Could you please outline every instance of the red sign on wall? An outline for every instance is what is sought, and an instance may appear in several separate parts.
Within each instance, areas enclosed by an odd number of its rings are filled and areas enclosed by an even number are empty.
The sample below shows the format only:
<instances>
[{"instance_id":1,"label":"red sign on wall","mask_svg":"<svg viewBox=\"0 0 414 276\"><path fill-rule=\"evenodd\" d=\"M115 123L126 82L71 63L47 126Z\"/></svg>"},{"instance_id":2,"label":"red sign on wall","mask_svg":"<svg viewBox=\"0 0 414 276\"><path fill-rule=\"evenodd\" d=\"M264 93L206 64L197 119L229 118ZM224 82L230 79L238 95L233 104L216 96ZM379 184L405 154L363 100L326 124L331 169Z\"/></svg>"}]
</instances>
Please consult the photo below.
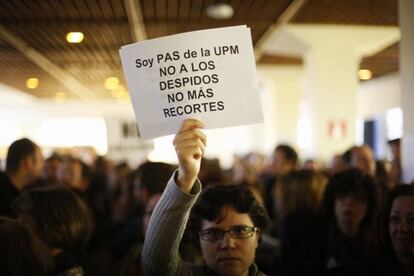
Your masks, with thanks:
<instances>
[{"instance_id":1,"label":"red sign on wall","mask_svg":"<svg viewBox=\"0 0 414 276\"><path fill-rule=\"evenodd\" d=\"M333 140L338 140L343 139L346 135L347 129L347 125L345 119L331 119L328 123L328 136Z\"/></svg>"}]
</instances>

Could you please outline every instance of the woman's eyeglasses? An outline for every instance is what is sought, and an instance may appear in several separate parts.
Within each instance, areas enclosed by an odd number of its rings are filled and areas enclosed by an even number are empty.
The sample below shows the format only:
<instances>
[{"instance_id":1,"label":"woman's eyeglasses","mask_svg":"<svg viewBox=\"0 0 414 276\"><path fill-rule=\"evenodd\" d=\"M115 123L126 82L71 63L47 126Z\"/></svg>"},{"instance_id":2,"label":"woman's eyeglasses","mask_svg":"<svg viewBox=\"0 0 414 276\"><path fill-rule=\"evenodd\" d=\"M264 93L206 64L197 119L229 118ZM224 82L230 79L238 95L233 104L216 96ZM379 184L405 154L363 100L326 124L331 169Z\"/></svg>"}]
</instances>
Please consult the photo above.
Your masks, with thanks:
<instances>
[{"instance_id":1,"label":"woman's eyeglasses","mask_svg":"<svg viewBox=\"0 0 414 276\"><path fill-rule=\"evenodd\" d=\"M223 239L225 234L228 233L231 238L236 239L244 239L252 237L254 233L259 231L259 228L240 225L236 226L234 226L227 230L225 230L218 228L210 228L202 230L199 233L201 239L205 241L218 241Z\"/></svg>"}]
</instances>

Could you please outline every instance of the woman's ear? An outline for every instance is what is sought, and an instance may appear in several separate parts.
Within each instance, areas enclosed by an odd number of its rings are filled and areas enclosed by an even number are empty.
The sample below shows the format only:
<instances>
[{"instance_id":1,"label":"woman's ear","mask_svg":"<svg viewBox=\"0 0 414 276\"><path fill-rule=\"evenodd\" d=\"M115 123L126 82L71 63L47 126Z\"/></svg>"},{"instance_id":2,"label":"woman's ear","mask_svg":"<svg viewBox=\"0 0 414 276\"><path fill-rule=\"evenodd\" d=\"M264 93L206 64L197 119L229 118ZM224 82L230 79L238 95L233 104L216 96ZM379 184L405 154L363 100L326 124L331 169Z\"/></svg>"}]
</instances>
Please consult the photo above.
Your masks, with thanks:
<instances>
[{"instance_id":1,"label":"woman's ear","mask_svg":"<svg viewBox=\"0 0 414 276\"><path fill-rule=\"evenodd\" d=\"M262 238L261 234L262 235L260 231L259 231L257 232L256 233L256 247L255 247L256 249L259 245L262 239Z\"/></svg>"}]
</instances>

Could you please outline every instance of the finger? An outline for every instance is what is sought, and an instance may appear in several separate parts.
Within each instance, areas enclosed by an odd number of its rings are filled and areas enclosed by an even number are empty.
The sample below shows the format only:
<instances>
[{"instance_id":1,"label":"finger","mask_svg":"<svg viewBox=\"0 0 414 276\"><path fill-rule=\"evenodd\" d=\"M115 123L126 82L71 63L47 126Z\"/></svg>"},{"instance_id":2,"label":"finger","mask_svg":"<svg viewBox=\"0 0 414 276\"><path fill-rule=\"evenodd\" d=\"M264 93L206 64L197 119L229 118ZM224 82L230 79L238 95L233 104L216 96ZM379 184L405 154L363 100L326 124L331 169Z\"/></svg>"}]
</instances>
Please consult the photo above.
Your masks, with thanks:
<instances>
[{"instance_id":1,"label":"finger","mask_svg":"<svg viewBox=\"0 0 414 276\"><path fill-rule=\"evenodd\" d=\"M188 139L186 140L178 142L180 143L175 144L176 149L184 148L189 147L198 147L202 150L203 154L205 150L205 146L204 144L201 140L197 139L197 140L192 139Z\"/></svg>"},{"instance_id":2,"label":"finger","mask_svg":"<svg viewBox=\"0 0 414 276\"><path fill-rule=\"evenodd\" d=\"M188 160L188 158L193 158L198 159L204 156L204 148L197 146L188 146L184 147L181 147L176 149L178 156L183 160Z\"/></svg>"},{"instance_id":3,"label":"finger","mask_svg":"<svg viewBox=\"0 0 414 276\"><path fill-rule=\"evenodd\" d=\"M191 129L193 130L188 130L180 133L176 135L173 141L173 144L180 143L178 142L183 141L189 139L193 140L200 139L206 147L207 141L207 137L201 130L197 129Z\"/></svg>"},{"instance_id":4,"label":"finger","mask_svg":"<svg viewBox=\"0 0 414 276\"><path fill-rule=\"evenodd\" d=\"M196 119L187 119L183 121L180 131L181 132L191 129L198 128L204 128L204 125L200 120Z\"/></svg>"}]
</instances>

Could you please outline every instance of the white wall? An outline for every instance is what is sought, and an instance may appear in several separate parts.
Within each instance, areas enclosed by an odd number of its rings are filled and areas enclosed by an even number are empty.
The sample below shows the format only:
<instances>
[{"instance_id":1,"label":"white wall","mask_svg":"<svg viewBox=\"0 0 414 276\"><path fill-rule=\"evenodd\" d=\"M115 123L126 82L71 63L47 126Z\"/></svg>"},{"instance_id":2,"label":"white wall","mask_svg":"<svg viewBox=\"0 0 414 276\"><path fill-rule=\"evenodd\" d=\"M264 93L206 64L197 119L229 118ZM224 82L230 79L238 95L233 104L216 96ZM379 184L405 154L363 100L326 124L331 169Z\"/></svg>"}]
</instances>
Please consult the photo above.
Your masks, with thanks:
<instances>
[{"instance_id":1,"label":"white wall","mask_svg":"<svg viewBox=\"0 0 414 276\"><path fill-rule=\"evenodd\" d=\"M376 157L379 159L387 159L391 157L389 147L386 141L399 137L394 137L398 129L402 130L400 118L395 117L391 123L387 121L391 111L394 112L401 107L401 98L400 73L396 72L385 76L361 83L358 93L358 109L361 119L371 121L375 121L376 125L375 139L376 147ZM393 137L388 136L392 134L394 134Z\"/></svg>"},{"instance_id":2,"label":"white wall","mask_svg":"<svg viewBox=\"0 0 414 276\"><path fill-rule=\"evenodd\" d=\"M370 119L381 114L387 110L393 108L401 106L401 96L400 77L399 73L394 73L385 76L368 81L362 82L359 89L358 94L359 102L358 106L358 110L361 116L365 119Z\"/></svg>"},{"instance_id":3,"label":"white wall","mask_svg":"<svg viewBox=\"0 0 414 276\"><path fill-rule=\"evenodd\" d=\"M300 104L303 94L303 71L302 66L258 66L258 73L263 83L265 83L267 88L268 97L263 107L265 112L265 121L266 129L269 133L266 134L267 138L267 149L273 150L277 143L288 143L298 148L297 141L297 123L299 118L300 108Z\"/></svg>"},{"instance_id":4,"label":"white wall","mask_svg":"<svg viewBox=\"0 0 414 276\"><path fill-rule=\"evenodd\" d=\"M2 145L7 145L14 141L16 136L29 135L33 122L36 118L35 114L33 114L32 110L35 106L36 99L33 97L17 90L4 85L0 84L0 158L4 152Z\"/></svg>"},{"instance_id":5,"label":"white wall","mask_svg":"<svg viewBox=\"0 0 414 276\"><path fill-rule=\"evenodd\" d=\"M402 161L403 177L405 182L409 182L414 181L414 107L414 95L413 91L414 83L414 32L414 17L412 16L414 12L414 2L410 0L399 0L399 15L402 37L400 45L400 60L401 80L402 102L404 136L402 142Z\"/></svg>"}]
</instances>

